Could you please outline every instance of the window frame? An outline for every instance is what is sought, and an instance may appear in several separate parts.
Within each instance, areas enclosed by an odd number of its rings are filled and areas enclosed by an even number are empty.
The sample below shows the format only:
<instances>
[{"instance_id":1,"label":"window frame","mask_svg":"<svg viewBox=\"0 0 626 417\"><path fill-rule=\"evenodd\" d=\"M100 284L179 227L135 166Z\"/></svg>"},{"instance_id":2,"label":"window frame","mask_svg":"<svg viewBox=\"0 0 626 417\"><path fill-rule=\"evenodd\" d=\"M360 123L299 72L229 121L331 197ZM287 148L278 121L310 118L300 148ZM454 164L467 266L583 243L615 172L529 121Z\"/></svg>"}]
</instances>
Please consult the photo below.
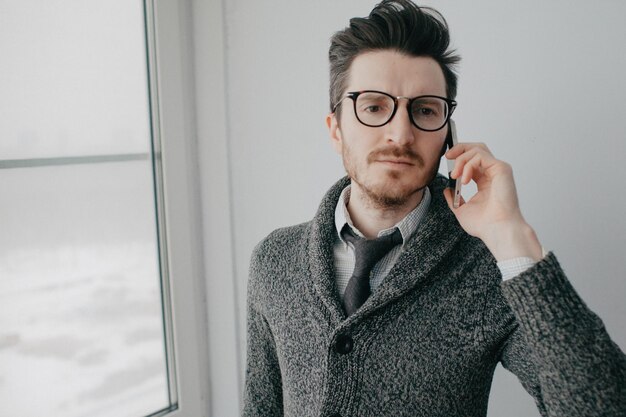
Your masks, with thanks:
<instances>
[{"instance_id":1,"label":"window frame","mask_svg":"<svg viewBox=\"0 0 626 417\"><path fill-rule=\"evenodd\" d=\"M202 237L200 233L201 220L193 192L196 188L197 176L192 158L194 126L188 122L191 99L186 92L191 81L185 76L188 61L182 55L186 29L181 24L181 9L184 3L176 1L144 0L150 117L154 164L155 190L157 208L161 265L161 282L169 384L170 407L153 415L179 417L208 416L209 405L208 390L208 339L205 292L201 254Z\"/></svg>"},{"instance_id":2,"label":"window frame","mask_svg":"<svg viewBox=\"0 0 626 417\"><path fill-rule=\"evenodd\" d=\"M242 371L236 299L237 291L233 251L229 152L228 143L223 7L220 0L144 0L152 132L155 158L161 158L162 182L156 184L156 195L164 204L158 208L164 234L162 256L166 263L163 272L164 300L171 299L171 305L164 304L164 311L171 311L171 316L164 319L171 329L168 359L170 366L172 399L178 401L178 407L154 414L181 417L203 417L239 414L241 405Z\"/></svg>"}]
</instances>

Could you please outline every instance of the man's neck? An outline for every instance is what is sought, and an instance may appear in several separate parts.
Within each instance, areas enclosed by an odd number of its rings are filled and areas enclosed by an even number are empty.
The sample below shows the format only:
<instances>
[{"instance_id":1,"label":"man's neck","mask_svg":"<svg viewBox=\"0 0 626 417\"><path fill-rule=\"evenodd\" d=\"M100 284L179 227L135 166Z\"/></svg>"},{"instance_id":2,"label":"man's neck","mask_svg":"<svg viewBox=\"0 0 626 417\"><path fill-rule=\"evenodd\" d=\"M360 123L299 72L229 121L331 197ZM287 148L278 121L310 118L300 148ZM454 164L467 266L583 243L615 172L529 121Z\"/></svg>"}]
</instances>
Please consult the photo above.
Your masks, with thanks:
<instances>
[{"instance_id":1,"label":"man's neck","mask_svg":"<svg viewBox=\"0 0 626 417\"><path fill-rule=\"evenodd\" d=\"M398 223L420 204L424 194L424 189L420 190L414 194L403 204L399 206L389 207L382 207L376 204L357 186L353 183L351 189L349 201L347 207L350 217L354 226L367 238L377 238L380 231L390 228Z\"/></svg>"}]
</instances>

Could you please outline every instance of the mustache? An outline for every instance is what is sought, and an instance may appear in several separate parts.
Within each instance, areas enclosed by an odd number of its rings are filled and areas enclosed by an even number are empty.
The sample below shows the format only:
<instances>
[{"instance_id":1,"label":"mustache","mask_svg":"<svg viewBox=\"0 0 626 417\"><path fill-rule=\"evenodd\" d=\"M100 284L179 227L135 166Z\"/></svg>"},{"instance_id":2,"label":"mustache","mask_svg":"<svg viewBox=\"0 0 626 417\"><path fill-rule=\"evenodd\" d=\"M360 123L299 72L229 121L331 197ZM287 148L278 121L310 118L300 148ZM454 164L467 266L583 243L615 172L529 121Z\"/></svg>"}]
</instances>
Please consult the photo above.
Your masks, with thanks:
<instances>
[{"instance_id":1,"label":"mustache","mask_svg":"<svg viewBox=\"0 0 626 417\"><path fill-rule=\"evenodd\" d=\"M389 157L406 159L410 160L418 165L423 166L424 162L420 155L414 152L411 148L405 147L388 147L375 150L370 153L367 158L367 162L371 163L379 159Z\"/></svg>"}]
</instances>

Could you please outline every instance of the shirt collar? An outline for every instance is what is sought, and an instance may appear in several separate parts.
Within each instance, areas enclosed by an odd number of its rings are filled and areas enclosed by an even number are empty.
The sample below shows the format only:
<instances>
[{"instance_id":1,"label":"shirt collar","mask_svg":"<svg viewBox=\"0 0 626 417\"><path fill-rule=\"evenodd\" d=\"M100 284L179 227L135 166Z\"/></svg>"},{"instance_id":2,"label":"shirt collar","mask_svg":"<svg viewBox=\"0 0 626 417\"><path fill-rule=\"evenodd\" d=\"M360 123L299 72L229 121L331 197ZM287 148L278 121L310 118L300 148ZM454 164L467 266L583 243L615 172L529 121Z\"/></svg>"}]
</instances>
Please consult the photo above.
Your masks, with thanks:
<instances>
[{"instance_id":1,"label":"shirt collar","mask_svg":"<svg viewBox=\"0 0 626 417\"><path fill-rule=\"evenodd\" d=\"M430 205L431 200L431 196L429 188L425 187L422 199L418 205L399 222L393 226L379 232L378 237L392 233L396 227L400 230L403 240L403 246L414 233L426 214ZM341 235L341 231L347 223L358 236L365 237L353 224L347 209L347 204L349 200L351 191L351 185L347 185L343 190L338 200L335 211L335 226L340 240L345 244L347 244Z\"/></svg>"}]
</instances>

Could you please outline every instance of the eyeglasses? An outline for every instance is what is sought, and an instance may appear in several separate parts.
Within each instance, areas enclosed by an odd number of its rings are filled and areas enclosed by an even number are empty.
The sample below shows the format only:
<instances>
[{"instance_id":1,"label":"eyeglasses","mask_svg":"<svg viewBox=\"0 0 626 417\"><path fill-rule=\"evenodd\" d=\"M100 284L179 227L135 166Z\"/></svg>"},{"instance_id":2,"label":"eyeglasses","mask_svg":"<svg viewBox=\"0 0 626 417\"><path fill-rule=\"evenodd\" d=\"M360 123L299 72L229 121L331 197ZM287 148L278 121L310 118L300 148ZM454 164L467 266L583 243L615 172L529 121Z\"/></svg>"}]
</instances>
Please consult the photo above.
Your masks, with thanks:
<instances>
[{"instance_id":1,"label":"eyeglasses","mask_svg":"<svg viewBox=\"0 0 626 417\"><path fill-rule=\"evenodd\" d=\"M399 99L406 99L409 117L413 125L422 131L437 131L445 126L457 105L457 101L434 95L425 95L412 98L401 96L395 97L383 92L372 90L366 90L355 92L349 92L333 107L333 114L344 99L349 98L353 100L354 110L357 120L365 126L374 127L380 127L390 122L397 112Z\"/></svg>"}]
</instances>

